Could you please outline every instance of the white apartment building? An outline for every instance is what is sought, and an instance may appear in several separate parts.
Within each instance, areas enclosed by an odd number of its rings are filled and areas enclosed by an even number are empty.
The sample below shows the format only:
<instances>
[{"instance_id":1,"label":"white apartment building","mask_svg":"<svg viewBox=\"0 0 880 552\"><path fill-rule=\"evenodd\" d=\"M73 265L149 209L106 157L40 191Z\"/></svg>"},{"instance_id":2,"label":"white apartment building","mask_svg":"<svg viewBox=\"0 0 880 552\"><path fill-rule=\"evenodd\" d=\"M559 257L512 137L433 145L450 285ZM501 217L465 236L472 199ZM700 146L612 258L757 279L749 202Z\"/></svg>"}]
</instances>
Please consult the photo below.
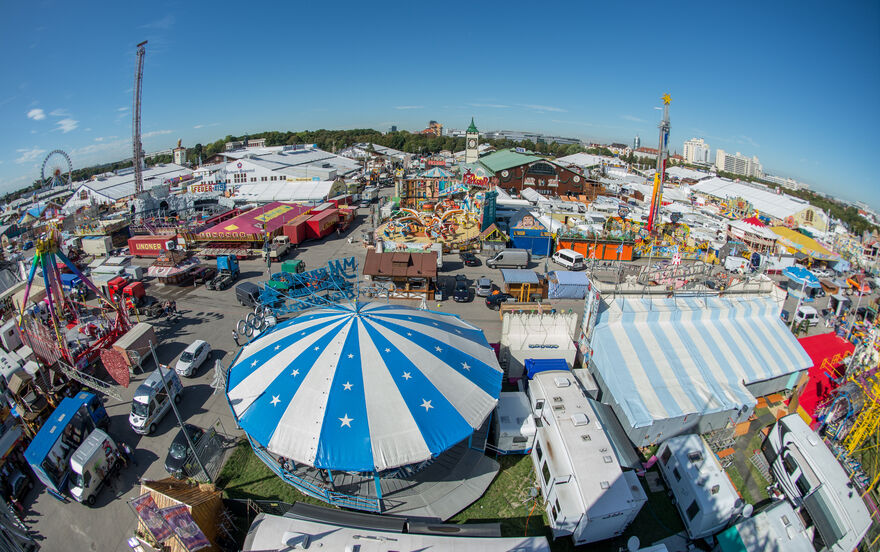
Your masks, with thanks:
<instances>
[{"instance_id":1,"label":"white apartment building","mask_svg":"<svg viewBox=\"0 0 880 552\"><path fill-rule=\"evenodd\" d=\"M739 175L754 177L761 177L763 174L763 169L757 157L754 156L750 158L738 152L734 155L729 154L719 148L716 153L715 165L717 170Z\"/></svg>"},{"instance_id":2,"label":"white apartment building","mask_svg":"<svg viewBox=\"0 0 880 552\"><path fill-rule=\"evenodd\" d=\"M709 164L710 146L701 138L693 138L684 142L683 152L683 156L687 162L698 164Z\"/></svg>"}]
</instances>

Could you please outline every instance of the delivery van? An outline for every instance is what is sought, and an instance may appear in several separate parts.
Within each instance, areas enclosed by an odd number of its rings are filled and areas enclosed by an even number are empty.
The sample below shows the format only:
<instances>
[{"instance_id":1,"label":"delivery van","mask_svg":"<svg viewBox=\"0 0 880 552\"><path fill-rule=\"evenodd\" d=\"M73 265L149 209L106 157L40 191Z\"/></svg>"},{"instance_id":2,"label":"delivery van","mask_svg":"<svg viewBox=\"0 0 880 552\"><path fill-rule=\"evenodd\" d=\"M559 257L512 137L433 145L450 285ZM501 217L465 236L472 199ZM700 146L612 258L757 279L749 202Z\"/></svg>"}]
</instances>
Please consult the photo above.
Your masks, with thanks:
<instances>
[{"instance_id":1,"label":"delivery van","mask_svg":"<svg viewBox=\"0 0 880 552\"><path fill-rule=\"evenodd\" d=\"M561 249L553 254L552 259L554 262L569 270L579 270L585 268L585 259L583 255L571 249Z\"/></svg>"},{"instance_id":2,"label":"delivery van","mask_svg":"<svg viewBox=\"0 0 880 552\"><path fill-rule=\"evenodd\" d=\"M260 287L253 283L249 282L242 282L235 287L236 297L239 303L243 306L254 308L260 304Z\"/></svg>"},{"instance_id":3,"label":"delivery van","mask_svg":"<svg viewBox=\"0 0 880 552\"><path fill-rule=\"evenodd\" d=\"M70 458L70 476L69 491L72 497L78 502L93 505L101 489L110 476L118 469L119 455L116 443L107 433L99 429L94 429L79 446Z\"/></svg>"},{"instance_id":4,"label":"delivery van","mask_svg":"<svg viewBox=\"0 0 880 552\"><path fill-rule=\"evenodd\" d=\"M808 306L801 306L797 308L794 317L794 321L796 325L800 325L803 321L807 321L810 326L818 325L820 318L818 311L814 307Z\"/></svg>"},{"instance_id":5,"label":"delivery van","mask_svg":"<svg viewBox=\"0 0 880 552\"><path fill-rule=\"evenodd\" d=\"M154 434L157 425L171 407L171 400L178 404L181 400L182 384L176 372L172 369L163 365L162 370L158 369L154 370L136 390L132 400L129 421L132 428L137 434ZM168 388L167 393L162 381L163 374Z\"/></svg>"},{"instance_id":6,"label":"delivery van","mask_svg":"<svg viewBox=\"0 0 880 552\"><path fill-rule=\"evenodd\" d=\"M486 266L493 269L498 268L517 268L524 269L528 266L530 258L529 251L524 249L504 249L499 252L493 257L486 261Z\"/></svg>"}]
</instances>

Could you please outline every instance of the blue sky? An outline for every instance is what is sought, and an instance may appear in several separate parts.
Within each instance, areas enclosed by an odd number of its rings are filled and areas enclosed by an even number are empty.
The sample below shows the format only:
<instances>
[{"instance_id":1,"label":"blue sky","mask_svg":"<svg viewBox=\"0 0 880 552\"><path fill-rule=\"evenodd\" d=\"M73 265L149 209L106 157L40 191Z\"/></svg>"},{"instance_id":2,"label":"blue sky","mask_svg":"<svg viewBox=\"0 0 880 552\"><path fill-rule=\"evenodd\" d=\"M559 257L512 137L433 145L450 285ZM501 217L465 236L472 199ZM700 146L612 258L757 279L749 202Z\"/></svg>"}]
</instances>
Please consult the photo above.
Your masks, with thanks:
<instances>
[{"instance_id":1,"label":"blue sky","mask_svg":"<svg viewBox=\"0 0 880 552\"><path fill-rule=\"evenodd\" d=\"M845 10L826 3L645 3L543 2L442 2L297 2L213 2L209 4L25 2L6 4L0 27L0 69L0 191L18 188L36 178L44 155L57 147L69 152L75 168L130 156L132 89L136 43L148 39L142 116L145 150L169 149L180 137L186 145L257 131L365 127L419 130L432 118L454 128L464 128L473 114L479 128L529 130L602 141L631 141L638 132L645 146L656 146L659 96L671 93L672 147L681 152L683 140L702 136L712 147L759 157L767 172L798 178L819 189L880 206L880 188L872 177L880 110L880 3L850 3Z\"/></svg>"}]
</instances>

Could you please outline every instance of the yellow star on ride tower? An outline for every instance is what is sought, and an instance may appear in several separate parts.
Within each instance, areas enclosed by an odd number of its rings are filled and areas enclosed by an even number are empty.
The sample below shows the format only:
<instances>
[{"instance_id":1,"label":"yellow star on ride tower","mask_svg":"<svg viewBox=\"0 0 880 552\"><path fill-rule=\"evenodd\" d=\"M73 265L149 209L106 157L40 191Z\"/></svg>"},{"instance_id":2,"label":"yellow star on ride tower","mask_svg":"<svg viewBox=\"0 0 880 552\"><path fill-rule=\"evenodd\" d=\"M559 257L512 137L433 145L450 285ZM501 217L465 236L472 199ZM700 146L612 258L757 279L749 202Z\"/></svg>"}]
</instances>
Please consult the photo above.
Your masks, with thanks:
<instances>
[{"instance_id":1,"label":"yellow star on ride tower","mask_svg":"<svg viewBox=\"0 0 880 552\"><path fill-rule=\"evenodd\" d=\"M664 105L669 105L671 102L671 96L667 93L660 97L663 101Z\"/></svg>"}]
</instances>

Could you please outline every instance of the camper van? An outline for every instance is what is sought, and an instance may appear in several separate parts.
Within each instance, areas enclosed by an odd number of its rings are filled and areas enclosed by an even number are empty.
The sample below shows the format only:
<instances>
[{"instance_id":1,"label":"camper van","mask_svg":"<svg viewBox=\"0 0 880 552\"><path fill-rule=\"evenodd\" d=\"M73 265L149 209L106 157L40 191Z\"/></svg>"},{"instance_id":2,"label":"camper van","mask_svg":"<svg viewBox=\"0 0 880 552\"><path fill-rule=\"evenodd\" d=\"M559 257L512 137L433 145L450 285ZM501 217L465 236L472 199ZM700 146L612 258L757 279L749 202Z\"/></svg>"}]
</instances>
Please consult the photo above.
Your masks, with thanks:
<instances>
[{"instance_id":1,"label":"camper van","mask_svg":"<svg viewBox=\"0 0 880 552\"><path fill-rule=\"evenodd\" d=\"M571 249L561 249L552 255L553 261L569 270L579 270L585 268L585 259L583 255Z\"/></svg>"},{"instance_id":2,"label":"camper van","mask_svg":"<svg viewBox=\"0 0 880 552\"><path fill-rule=\"evenodd\" d=\"M132 402L129 420L132 429L139 434L154 434L157 425L171 407L171 400L178 404L181 400L182 384L177 374L173 369L163 366L161 370L156 368L136 390ZM168 388L167 393L162 381L163 374Z\"/></svg>"},{"instance_id":3,"label":"camper van","mask_svg":"<svg viewBox=\"0 0 880 552\"><path fill-rule=\"evenodd\" d=\"M864 537L871 525L871 519L867 508L860 494L835 456L820 437L811 429L797 413L780 418L768 433L761 448L778 486L796 509L802 508L807 514L799 516L807 522L807 528L813 535L813 544L817 552L833 551L841 552L853 550Z\"/></svg>"},{"instance_id":4,"label":"camper van","mask_svg":"<svg viewBox=\"0 0 880 552\"><path fill-rule=\"evenodd\" d=\"M522 392L501 392L495 414L492 419L493 433L495 440L494 445L500 454L528 454L531 450L535 440L536 428L527 396Z\"/></svg>"},{"instance_id":5,"label":"camper van","mask_svg":"<svg viewBox=\"0 0 880 552\"><path fill-rule=\"evenodd\" d=\"M820 318L818 311L813 306L799 306L794 315L794 321L797 326L806 320L810 326L818 325Z\"/></svg>"},{"instance_id":6,"label":"camper van","mask_svg":"<svg viewBox=\"0 0 880 552\"><path fill-rule=\"evenodd\" d=\"M517 268L524 269L528 266L530 259L529 251L525 249L504 249L499 252L493 257L486 261L486 266L493 269L498 268Z\"/></svg>"},{"instance_id":7,"label":"camper van","mask_svg":"<svg viewBox=\"0 0 880 552\"><path fill-rule=\"evenodd\" d=\"M76 501L90 505L95 503L97 496L107 479L118 467L118 451L116 443L108 434L99 429L95 429L79 446L73 454L70 460L70 475L69 492Z\"/></svg>"},{"instance_id":8,"label":"camper van","mask_svg":"<svg viewBox=\"0 0 880 552\"><path fill-rule=\"evenodd\" d=\"M728 523L742 512L745 504L738 494L716 456L699 435L689 434L671 438L665 441L658 451L660 471L676 499L675 503L690 538L695 539L710 537L727 527Z\"/></svg>"}]
</instances>

